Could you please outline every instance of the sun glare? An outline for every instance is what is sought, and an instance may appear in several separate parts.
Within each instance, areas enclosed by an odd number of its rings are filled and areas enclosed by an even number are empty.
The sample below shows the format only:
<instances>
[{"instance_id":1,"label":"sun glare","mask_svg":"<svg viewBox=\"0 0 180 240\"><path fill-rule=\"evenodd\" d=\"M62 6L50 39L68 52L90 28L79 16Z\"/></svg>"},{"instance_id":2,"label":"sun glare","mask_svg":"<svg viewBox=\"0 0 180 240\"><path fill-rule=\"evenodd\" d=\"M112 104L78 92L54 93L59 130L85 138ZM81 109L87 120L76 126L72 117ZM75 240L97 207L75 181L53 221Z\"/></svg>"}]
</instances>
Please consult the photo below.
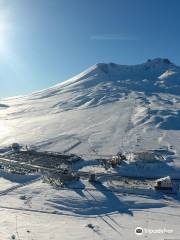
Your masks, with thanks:
<instances>
[{"instance_id":1,"label":"sun glare","mask_svg":"<svg viewBox=\"0 0 180 240\"><path fill-rule=\"evenodd\" d=\"M0 21L0 50L2 51L5 46L6 46L6 42L8 39L8 35L9 25L6 23L2 21Z\"/></svg>"},{"instance_id":2,"label":"sun glare","mask_svg":"<svg viewBox=\"0 0 180 240\"><path fill-rule=\"evenodd\" d=\"M10 21L11 23L11 13L9 9L0 9L0 50L1 54L5 53L7 48L8 48L8 42L10 38L11 26Z\"/></svg>"}]
</instances>

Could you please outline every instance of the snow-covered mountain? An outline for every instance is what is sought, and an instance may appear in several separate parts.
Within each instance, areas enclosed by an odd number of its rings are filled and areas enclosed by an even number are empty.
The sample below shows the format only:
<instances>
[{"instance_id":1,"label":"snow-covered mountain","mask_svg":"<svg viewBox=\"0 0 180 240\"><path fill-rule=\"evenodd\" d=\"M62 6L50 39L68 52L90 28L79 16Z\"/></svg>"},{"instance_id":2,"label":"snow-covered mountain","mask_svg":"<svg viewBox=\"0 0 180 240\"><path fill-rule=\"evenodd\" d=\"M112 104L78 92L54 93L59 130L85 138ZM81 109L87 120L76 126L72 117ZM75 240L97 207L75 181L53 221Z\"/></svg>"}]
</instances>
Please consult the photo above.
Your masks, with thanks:
<instances>
[{"instance_id":1,"label":"snow-covered mountain","mask_svg":"<svg viewBox=\"0 0 180 240\"><path fill-rule=\"evenodd\" d=\"M64 239L127 239L125 240L136 239L135 230L139 225L144 231L140 239L157 239L157 234L163 239L171 238L180 239L178 224L180 214L179 205L180 195L178 191L179 181L172 180L173 188L170 196L167 191L161 192L154 190L155 180L146 178L151 177L169 176L180 179L180 68L166 59L157 58L138 65L131 66L119 65L112 63L95 65L71 79L52 87L29 95L0 100L0 149L1 157L10 157L9 152L3 156L3 146L8 146L14 142L33 145L41 150L48 150L70 152L76 153L86 159L77 162L72 166L80 177L79 181L64 181L59 174L59 186L54 174L54 181L46 181L48 174L42 179L40 172L28 175L14 174L14 171L9 172L8 163L4 171L1 167L0 176L0 207L1 211L0 226L0 239L59 239L59 235ZM92 159L116 154L120 150L130 152L122 163L115 168L105 168L101 161ZM148 153L141 152L142 159L138 153L130 153L142 151L152 149L157 153L163 154L164 158L158 158L159 154L155 155L153 151L148 152L153 158L147 160ZM96 173L98 182L88 182L89 173ZM22 159L21 155L15 154L18 160L30 164L26 154ZM145 177L146 179L133 179L132 176ZM130 156L136 156L135 160L129 161ZM12 166L18 164L13 161ZM1 158L2 163L6 160ZM51 158L50 168L53 161ZM39 164L41 159L38 156Z\"/></svg>"},{"instance_id":2,"label":"snow-covered mountain","mask_svg":"<svg viewBox=\"0 0 180 240\"><path fill-rule=\"evenodd\" d=\"M35 145L42 150L49 150L71 152L90 158L102 155L109 155L114 154L120 150L129 151L136 151L148 149L158 149L162 151L166 151L167 156L174 159L176 164L180 164L180 149L179 145L180 139L180 67L175 65L167 59L156 58L141 64L130 66L111 63L107 64L103 63L96 64L78 75L64 82L50 88L29 95L0 100L0 137L1 145L8 145L14 142Z\"/></svg>"}]
</instances>

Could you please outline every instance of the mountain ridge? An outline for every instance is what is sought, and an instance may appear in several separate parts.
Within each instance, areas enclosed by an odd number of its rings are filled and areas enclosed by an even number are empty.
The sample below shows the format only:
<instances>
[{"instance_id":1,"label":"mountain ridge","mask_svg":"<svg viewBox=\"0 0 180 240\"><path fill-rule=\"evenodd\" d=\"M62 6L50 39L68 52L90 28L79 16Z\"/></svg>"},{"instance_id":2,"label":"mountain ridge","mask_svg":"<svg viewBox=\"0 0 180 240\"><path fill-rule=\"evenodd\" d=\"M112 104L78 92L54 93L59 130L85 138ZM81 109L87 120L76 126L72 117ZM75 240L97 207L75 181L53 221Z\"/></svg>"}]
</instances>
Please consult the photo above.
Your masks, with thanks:
<instances>
[{"instance_id":1,"label":"mountain ridge","mask_svg":"<svg viewBox=\"0 0 180 240\"><path fill-rule=\"evenodd\" d=\"M176 74L180 75L180 67L171 62L168 58L163 58L157 57L159 58L149 59L145 62L138 64L129 65L125 64L125 65L111 62L107 63L97 63L88 68L80 73L66 80L56 84L51 87L37 91L35 91L32 93L3 99L11 99L20 97L25 97L31 95L36 94L56 88L61 87L66 87L72 84L77 83L77 81L81 81L82 79L94 76L98 76L102 78L103 81L108 80L112 80L113 77L119 79L117 80L123 79L124 76L126 79L129 73L130 74L127 69L137 69L136 71L140 72L138 71L157 70L158 68L158 72L155 73L155 77L153 74L152 79L158 80L160 76L164 74L167 70L174 72L174 74ZM141 77L142 78L141 79L145 78L148 73L144 73ZM126 71L122 76L118 76L121 74L121 71ZM115 72L113 76L111 76L113 72ZM139 74L137 78L140 78Z\"/></svg>"}]
</instances>

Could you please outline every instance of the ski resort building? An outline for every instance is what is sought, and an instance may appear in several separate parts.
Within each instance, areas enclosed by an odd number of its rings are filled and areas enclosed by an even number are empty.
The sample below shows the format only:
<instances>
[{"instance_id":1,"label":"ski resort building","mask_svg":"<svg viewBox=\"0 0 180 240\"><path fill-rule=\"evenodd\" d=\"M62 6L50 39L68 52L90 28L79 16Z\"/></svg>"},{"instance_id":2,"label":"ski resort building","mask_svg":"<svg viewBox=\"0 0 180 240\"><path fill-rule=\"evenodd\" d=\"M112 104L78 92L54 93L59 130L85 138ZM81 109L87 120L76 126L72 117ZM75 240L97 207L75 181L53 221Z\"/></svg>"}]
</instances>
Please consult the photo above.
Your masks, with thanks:
<instances>
[{"instance_id":1,"label":"ski resort building","mask_svg":"<svg viewBox=\"0 0 180 240\"><path fill-rule=\"evenodd\" d=\"M145 151L143 152L131 153L127 154L127 160L132 161L139 161L147 163L153 163L158 161L163 160L163 157L157 154L152 151Z\"/></svg>"},{"instance_id":2,"label":"ski resort building","mask_svg":"<svg viewBox=\"0 0 180 240\"><path fill-rule=\"evenodd\" d=\"M155 185L155 189L160 190L173 190L173 185L170 177L168 175L167 177L161 178L157 180L156 181Z\"/></svg>"}]
</instances>

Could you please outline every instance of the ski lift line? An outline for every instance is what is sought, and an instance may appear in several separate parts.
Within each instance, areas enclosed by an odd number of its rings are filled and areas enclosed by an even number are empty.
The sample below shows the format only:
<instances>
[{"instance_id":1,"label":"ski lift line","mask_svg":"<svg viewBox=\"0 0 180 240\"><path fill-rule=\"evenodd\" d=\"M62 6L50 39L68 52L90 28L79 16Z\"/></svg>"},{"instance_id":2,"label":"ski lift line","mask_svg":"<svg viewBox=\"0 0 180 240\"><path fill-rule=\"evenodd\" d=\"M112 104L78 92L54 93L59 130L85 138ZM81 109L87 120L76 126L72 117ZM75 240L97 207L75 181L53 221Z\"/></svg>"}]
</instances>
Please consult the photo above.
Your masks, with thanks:
<instances>
[{"instance_id":1,"label":"ski lift line","mask_svg":"<svg viewBox=\"0 0 180 240\"><path fill-rule=\"evenodd\" d=\"M117 225L114 226L114 223L112 219L110 218L111 221L107 221L109 220L108 215L103 215L102 217L99 213L97 216L98 217L106 224L107 224L107 226L114 230L114 231L119 233L120 235L120 231L117 229ZM99 202L91 192L91 190L87 189L86 188L86 192L89 194L90 198L90 202L91 200L91 199L97 203L98 205L99 203ZM109 192L112 192L110 189ZM92 207L95 209L95 206ZM89 200L88 197L87 199Z\"/></svg>"},{"instance_id":2,"label":"ski lift line","mask_svg":"<svg viewBox=\"0 0 180 240\"><path fill-rule=\"evenodd\" d=\"M132 103L131 107L132 105L129 116L127 123L127 125L124 131L124 135L122 137L120 148L121 149L125 150L125 141L126 143L128 139L127 132L128 132L130 123L133 113L134 110L136 105L137 105L136 102L136 98L133 98L133 100L131 96L128 97L131 98L132 99Z\"/></svg>"}]
</instances>

